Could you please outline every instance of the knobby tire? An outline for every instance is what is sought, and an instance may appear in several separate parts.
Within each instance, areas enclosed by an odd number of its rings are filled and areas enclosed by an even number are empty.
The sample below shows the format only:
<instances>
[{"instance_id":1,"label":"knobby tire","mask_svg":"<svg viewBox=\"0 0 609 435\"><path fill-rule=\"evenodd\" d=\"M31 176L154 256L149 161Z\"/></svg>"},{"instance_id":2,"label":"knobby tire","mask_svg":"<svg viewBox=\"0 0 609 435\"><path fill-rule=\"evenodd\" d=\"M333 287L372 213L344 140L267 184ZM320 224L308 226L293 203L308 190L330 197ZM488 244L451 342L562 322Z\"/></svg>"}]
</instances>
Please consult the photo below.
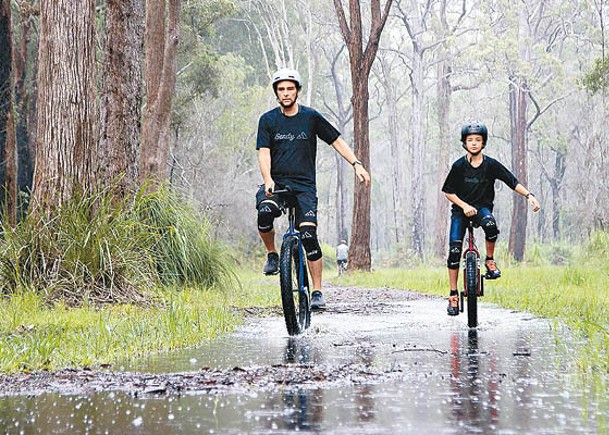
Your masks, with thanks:
<instances>
[{"instance_id":1,"label":"knobby tire","mask_svg":"<svg viewBox=\"0 0 609 435\"><path fill-rule=\"evenodd\" d=\"M299 246L297 237L287 237L282 244L280 259L280 277L282 304L287 331L290 336L296 335L305 331L310 326L310 306L308 276L306 265L306 259L303 267L304 275L303 279L305 291L299 291Z\"/></svg>"},{"instance_id":2,"label":"knobby tire","mask_svg":"<svg viewBox=\"0 0 609 435\"><path fill-rule=\"evenodd\" d=\"M468 325L470 328L474 328L478 326L477 311L478 283L480 278L478 266L478 260L475 252L471 251L467 253L465 261L465 281L467 300L467 309Z\"/></svg>"}]
</instances>

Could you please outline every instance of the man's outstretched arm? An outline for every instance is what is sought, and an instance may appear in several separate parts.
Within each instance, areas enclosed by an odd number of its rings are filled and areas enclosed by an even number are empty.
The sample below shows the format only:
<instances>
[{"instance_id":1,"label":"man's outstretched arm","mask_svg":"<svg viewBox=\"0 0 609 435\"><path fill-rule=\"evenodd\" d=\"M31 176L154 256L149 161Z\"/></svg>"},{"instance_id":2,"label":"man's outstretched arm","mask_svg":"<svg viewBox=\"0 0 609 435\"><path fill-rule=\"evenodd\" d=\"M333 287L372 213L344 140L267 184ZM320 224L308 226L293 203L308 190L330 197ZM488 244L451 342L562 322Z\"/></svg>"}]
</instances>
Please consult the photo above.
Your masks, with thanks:
<instances>
[{"instance_id":1,"label":"man's outstretched arm","mask_svg":"<svg viewBox=\"0 0 609 435\"><path fill-rule=\"evenodd\" d=\"M341 137L339 137L331 144L336 151L350 164L353 166L357 177L360 183L364 183L367 188L370 184L371 179L370 175L364 167L363 165L357 158L353 151Z\"/></svg>"}]
</instances>

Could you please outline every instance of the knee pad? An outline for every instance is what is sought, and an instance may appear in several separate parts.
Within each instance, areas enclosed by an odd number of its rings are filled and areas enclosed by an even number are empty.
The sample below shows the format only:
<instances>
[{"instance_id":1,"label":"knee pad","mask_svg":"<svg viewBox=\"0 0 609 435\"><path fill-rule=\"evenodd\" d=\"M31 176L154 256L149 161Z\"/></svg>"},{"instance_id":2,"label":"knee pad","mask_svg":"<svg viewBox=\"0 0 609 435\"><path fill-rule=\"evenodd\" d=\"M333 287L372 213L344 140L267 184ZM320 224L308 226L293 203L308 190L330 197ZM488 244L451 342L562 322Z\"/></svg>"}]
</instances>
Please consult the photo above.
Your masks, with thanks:
<instances>
[{"instance_id":1,"label":"knee pad","mask_svg":"<svg viewBox=\"0 0 609 435\"><path fill-rule=\"evenodd\" d=\"M318 239L316 230L316 226L312 225L301 225L299 231L300 229L302 243L308 260L314 261L320 259L322 256L322 251Z\"/></svg>"},{"instance_id":2,"label":"knee pad","mask_svg":"<svg viewBox=\"0 0 609 435\"><path fill-rule=\"evenodd\" d=\"M447 260L447 267L454 270L459 268L462 250L462 241L457 242L450 242L449 247L449 252Z\"/></svg>"},{"instance_id":3,"label":"knee pad","mask_svg":"<svg viewBox=\"0 0 609 435\"><path fill-rule=\"evenodd\" d=\"M483 217L480 222L482 228L485 234L485 239L490 242L493 242L497 240L499 233L495 219L492 215L489 214Z\"/></svg>"},{"instance_id":4,"label":"knee pad","mask_svg":"<svg viewBox=\"0 0 609 435\"><path fill-rule=\"evenodd\" d=\"M262 233L266 233L270 232L273 228L273 222L275 218L281 216L281 211L278 206L274 202L270 201L265 201L259 204L258 211L258 230Z\"/></svg>"}]
</instances>

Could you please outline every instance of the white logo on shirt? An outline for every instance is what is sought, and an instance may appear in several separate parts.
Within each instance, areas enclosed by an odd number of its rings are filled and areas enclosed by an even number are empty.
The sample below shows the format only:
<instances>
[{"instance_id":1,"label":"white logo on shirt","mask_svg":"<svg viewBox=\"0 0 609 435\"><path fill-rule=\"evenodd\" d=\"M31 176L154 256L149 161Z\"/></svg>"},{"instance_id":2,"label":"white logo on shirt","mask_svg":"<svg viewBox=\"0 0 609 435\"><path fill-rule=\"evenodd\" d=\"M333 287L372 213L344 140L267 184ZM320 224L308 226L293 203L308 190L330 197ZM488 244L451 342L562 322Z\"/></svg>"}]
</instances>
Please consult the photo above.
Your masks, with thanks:
<instances>
[{"instance_id":1,"label":"white logo on shirt","mask_svg":"<svg viewBox=\"0 0 609 435\"><path fill-rule=\"evenodd\" d=\"M308 135L303 131L297 136L291 133L278 133L274 136L274 140L278 140L276 141L283 140L294 141L295 139L298 140L308 140Z\"/></svg>"}]
</instances>

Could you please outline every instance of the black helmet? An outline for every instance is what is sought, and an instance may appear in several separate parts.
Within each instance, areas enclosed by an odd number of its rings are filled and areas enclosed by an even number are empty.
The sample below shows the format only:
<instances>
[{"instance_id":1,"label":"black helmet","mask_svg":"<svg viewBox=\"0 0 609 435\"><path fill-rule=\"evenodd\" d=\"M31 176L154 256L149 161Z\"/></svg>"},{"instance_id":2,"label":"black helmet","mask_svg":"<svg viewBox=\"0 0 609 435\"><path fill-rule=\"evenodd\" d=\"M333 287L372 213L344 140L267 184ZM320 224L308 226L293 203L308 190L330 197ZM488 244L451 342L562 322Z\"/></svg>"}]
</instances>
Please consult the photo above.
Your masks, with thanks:
<instances>
[{"instance_id":1,"label":"black helmet","mask_svg":"<svg viewBox=\"0 0 609 435\"><path fill-rule=\"evenodd\" d=\"M291 69L285 68L277 71L273 74L272 83L273 88L276 92L276 87L278 82L286 80L294 82L299 90L302 86L302 80L300 75L298 71Z\"/></svg>"},{"instance_id":2,"label":"black helmet","mask_svg":"<svg viewBox=\"0 0 609 435\"><path fill-rule=\"evenodd\" d=\"M470 122L462 127L461 132L461 141L464 145L467 136L473 134L478 134L482 136L483 140L483 144L485 147L487 140L488 136L488 132L487 128L483 123L479 122Z\"/></svg>"}]
</instances>

